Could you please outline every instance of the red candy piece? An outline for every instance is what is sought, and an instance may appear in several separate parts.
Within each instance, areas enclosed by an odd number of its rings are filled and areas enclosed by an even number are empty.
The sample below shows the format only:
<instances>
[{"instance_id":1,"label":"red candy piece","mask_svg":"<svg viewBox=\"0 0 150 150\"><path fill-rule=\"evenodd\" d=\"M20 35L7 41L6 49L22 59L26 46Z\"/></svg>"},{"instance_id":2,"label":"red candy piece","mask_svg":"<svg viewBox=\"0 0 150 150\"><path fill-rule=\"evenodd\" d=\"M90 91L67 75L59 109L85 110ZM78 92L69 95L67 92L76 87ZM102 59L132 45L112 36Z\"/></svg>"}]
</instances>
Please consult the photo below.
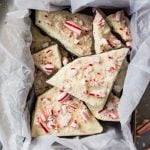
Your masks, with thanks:
<instances>
[{"instance_id":1,"label":"red candy piece","mask_svg":"<svg viewBox=\"0 0 150 150\"><path fill-rule=\"evenodd\" d=\"M38 120L39 123L45 132L48 133L49 131L49 130L45 123L42 119L42 118L39 117Z\"/></svg>"},{"instance_id":2,"label":"red candy piece","mask_svg":"<svg viewBox=\"0 0 150 150\"><path fill-rule=\"evenodd\" d=\"M65 24L64 24L66 27L74 32L79 35L81 34L81 28L79 26L74 23L70 21L65 21Z\"/></svg>"},{"instance_id":3,"label":"red candy piece","mask_svg":"<svg viewBox=\"0 0 150 150\"><path fill-rule=\"evenodd\" d=\"M62 92L57 98L58 101L61 102L67 100L70 96L68 93L64 92Z\"/></svg>"}]
</instances>

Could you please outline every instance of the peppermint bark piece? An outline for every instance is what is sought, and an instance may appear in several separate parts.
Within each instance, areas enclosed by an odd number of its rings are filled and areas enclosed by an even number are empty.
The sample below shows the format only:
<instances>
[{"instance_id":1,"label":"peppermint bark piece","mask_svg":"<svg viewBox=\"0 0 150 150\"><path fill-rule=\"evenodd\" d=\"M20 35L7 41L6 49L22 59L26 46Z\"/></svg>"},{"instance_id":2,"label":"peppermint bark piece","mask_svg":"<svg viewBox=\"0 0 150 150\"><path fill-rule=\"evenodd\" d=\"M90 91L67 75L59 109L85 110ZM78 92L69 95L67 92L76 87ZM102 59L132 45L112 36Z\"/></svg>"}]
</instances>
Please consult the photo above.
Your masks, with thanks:
<instances>
[{"instance_id":1,"label":"peppermint bark piece","mask_svg":"<svg viewBox=\"0 0 150 150\"><path fill-rule=\"evenodd\" d=\"M113 89L113 91L118 97L121 93L122 88L123 90L124 81L126 76L128 65L128 63L126 59L125 59L123 63L119 73L114 84Z\"/></svg>"},{"instance_id":2,"label":"peppermint bark piece","mask_svg":"<svg viewBox=\"0 0 150 150\"><path fill-rule=\"evenodd\" d=\"M50 85L46 83L46 81L48 78L48 76L46 75L40 70L36 68L35 67L35 71L34 75L35 79L34 82L34 86L35 92L37 96L40 95L52 87L51 85L50 87Z\"/></svg>"},{"instance_id":3,"label":"peppermint bark piece","mask_svg":"<svg viewBox=\"0 0 150 150\"><path fill-rule=\"evenodd\" d=\"M89 135L99 133L101 133L103 129L102 127L92 114L91 114L87 108L83 103L83 102L59 89L55 87L38 97L36 108L32 123L32 136L35 137L42 135L49 134L59 136L68 136L85 135Z\"/></svg>"},{"instance_id":4,"label":"peppermint bark piece","mask_svg":"<svg viewBox=\"0 0 150 150\"><path fill-rule=\"evenodd\" d=\"M62 67L61 61L61 57L58 47L57 43L56 45L53 45L32 55L34 60L35 65L47 75L51 75L52 74Z\"/></svg>"},{"instance_id":5,"label":"peppermint bark piece","mask_svg":"<svg viewBox=\"0 0 150 150\"><path fill-rule=\"evenodd\" d=\"M100 120L107 121L111 121L118 122L119 120L118 110L119 98L115 96L112 94L111 93L108 99L108 101L106 105L103 109L95 108L89 105L87 105L90 110L95 117Z\"/></svg>"},{"instance_id":6,"label":"peppermint bark piece","mask_svg":"<svg viewBox=\"0 0 150 150\"><path fill-rule=\"evenodd\" d=\"M44 31L50 36L56 39L63 44L65 48L72 53L78 56L80 56L91 55L92 45L92 17L90 16L85 15L77 13L72 14L71 12L60 10L62 11L45 12L47 11L37 11L36 14L36 25L42 29Z\"/></svg>"},{"instance_id":7,"label":"peppermint bark piece","mask_svg":"<svg viewBox=\"0 0 150 150\"><path fill-rule=\"evenodd\" d=\"M31 29L32 35L32 40L31 49L31 53L35 53L42 49L43 49L49 46L50 45L54 44L54 43L51 38L45 35L43 35L37 27L32 25Z\"/></svg>"},{"instance_id":8,"label":"peppermint bark piece","mask_svg":"<svg viewBox=\"0 0 150 150\"><path fill-rule=\"evenodd\" d=\"M126 42L126 46L131 46L131 44L132 38L129 26L129 19L125 16L124 11L118 11L114 14L109 15L106 19L109 25L110 25L114 32L115 32L120 35L122 39Z\"/></svg>"},{"instance_id":9,"label":"peppermint bark piece","mask_svg":"<svg viewBox=\"0 0 150 150\"><path fill-rule=\"evenodd\" d=\"M96 53L98 54L109 50L116 49L123 47L123 45L120 40L115 37L111 32L111 30L104 17L103 18L103 14L99 13L101 12L96 10L96 14L94 19L93 22L93 30L94 42L95 42L94 44Z\"/></svg>"},{"instance_id":10,"label":"peppermint bark piece","mask_svg":"<svg viewBox=\"0 0 150 150\"><path fill-rule=\"evenodd\" d=\"M70 94L87 103L95 107L103 108L107 100L109 94L115 81L122 64L129 50L128 48L121 48L123 49L113 50L105 53L89 56L79 58L68 64L61 69L51 78L46 82L61 89Z\"/></svg>"}]
</instances>

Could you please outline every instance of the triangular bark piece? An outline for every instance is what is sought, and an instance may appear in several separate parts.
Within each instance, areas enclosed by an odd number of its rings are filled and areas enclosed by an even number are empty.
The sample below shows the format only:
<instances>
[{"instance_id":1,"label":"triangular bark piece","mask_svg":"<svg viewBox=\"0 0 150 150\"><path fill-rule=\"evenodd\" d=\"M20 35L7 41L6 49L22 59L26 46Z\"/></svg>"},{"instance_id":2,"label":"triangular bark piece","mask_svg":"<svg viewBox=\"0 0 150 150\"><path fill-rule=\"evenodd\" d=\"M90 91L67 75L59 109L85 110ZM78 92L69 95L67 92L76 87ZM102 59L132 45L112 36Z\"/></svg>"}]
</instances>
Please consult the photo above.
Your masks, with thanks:
<instances>
[{"instance_id":1,"label":"triangular bark piece","mask_svg":"<svg viewBox=\"0 0 150 150\"><path fill-rule=\"evenodd\" d=\"M90 16L85 15L77 13L72 14L71 12L60 10L62 11L45 12L47 11L37 11L36 14L36 25L42 29L44 31L50 36L56 39L63 44L65 48L72 53L78 56L92 55L91 54L92 46L93 42L92 37L92 17Z\"/></svg>"},{"instance_id":2,"label":"triangular bark piece","mask_svg":"<svg viewBox=\"0 0 150 150\"><path fill-rule=\"evenodd\" d=\"M47 48L36 53L32 55L34 60L35 65L47 75L51 75L52 74L62 67L61 58L60 52L59 51L57 43L56 45L53 45Z\"/></svg>"},{"instance_id":3,"label":"triangular bark piece","mask_svg":"<svg viewBox=\"0 0 150 150\"><path fill-rule=\"evenodd\" d=\"M120 99L112 94L111 93L108 99L107 103L103 109L95 108L89 105L87 105L90 110L95 117L100 120L107 121L112 121L116 122L119 121L118 108L119 100Z\"/></svg>"},{"instance_id":4,"label":"triangular bark piece","mask_svg":"<svg viewBox=\"0 0 150 150\"><path fill-rule=\"evenodd\" d=\"M115 81L122 64L127 54L129 49L127 48L121 48L123 49L113 50L105 53L79 58L68 64L61 69L51 78L46 82L61 89L70 94L87 103L95 107L103 108L107 100L109 94Z\"/></svg>"},{"instance_id":5,"label":"triangular bark piece","mask_svg":"<svg viewBox=\"0 0 150 150\"><path fill-rule=\"evenodd\" d=\"M103 16L100 12L96 10L96 14L94 19L93 22L93 30L94 42L95 42L94 44L96 53L98 54L109 50L116 49L123 47L123 45L120 40L115 37L116 36L112 34L111 29Z\"/></svg>"},{"instance_id":6,"label":"triangular bark piece","mask_svg":"<svg viewBox=\"0 0 150 150\"><path fill-rule=\"evenodd\" d=\"M108 23L113 30L115 32L120 35L122 39L126 42L126 46L131 46L132 37L131 34L129 26L129 19L125 16L123 11L118 11L114 14L109 15L106 19Z\"/></svg>"},{"instance_id":7,"label":"triangular bark piece","mask_svg":"<svg viewBox=\"0 0 150 150\"><path fill-rule=\"evenodd\" d=\"M32 136L34 137L42 135L49 134L59 136L68 136L85 135L89 135L99 133L101 133L103 129L102 127L92 114L91 114L87 108L83 103L83 102L72 96L62 91L55 87L38 97L36 108L32 124Z\"/></svg>"}]
</instances>

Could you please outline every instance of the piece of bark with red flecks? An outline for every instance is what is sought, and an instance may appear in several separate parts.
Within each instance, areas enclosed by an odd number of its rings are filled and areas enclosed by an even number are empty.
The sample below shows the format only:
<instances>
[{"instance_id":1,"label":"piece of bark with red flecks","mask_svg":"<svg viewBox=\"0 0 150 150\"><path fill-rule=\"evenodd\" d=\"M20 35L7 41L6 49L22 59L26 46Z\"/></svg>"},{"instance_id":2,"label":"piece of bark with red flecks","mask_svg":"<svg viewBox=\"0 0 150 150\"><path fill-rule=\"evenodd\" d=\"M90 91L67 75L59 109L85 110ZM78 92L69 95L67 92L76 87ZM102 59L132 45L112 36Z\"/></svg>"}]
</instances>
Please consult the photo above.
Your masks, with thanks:
<instances>
[{"instance_id":1,"label":"piece of bark with red flecks","mask_svg":"<svg viewBox=\"0 0 150 150\"><path fill-rule=\"evenodd\" d=\"M84 104L83 102L67 93L55 87L54 87L47 91L43 94L38 97L34 115L33 117L32 126L32 137L35 137L47 134L59 136L68 136L85 135L89 135L99 133L101 133L103 129L101 125L99 123L90 112Z\"/></svg>"},{"instance_id":2,"label":"piece of bark with red flecks","mask_svg":"<svg viewBox=\"0 0 150 150\"><path fill-rule=\"evenodd\" d=\"M117 49L119 48L124 47L124 46L120 40L111 32L111 28L110 27L105 19L105 15L100 10L96 10L96 12L93 22L93 30L94 44L95 50L97 54L108 51L113 49Z\"/></svg>"}]
</instances>

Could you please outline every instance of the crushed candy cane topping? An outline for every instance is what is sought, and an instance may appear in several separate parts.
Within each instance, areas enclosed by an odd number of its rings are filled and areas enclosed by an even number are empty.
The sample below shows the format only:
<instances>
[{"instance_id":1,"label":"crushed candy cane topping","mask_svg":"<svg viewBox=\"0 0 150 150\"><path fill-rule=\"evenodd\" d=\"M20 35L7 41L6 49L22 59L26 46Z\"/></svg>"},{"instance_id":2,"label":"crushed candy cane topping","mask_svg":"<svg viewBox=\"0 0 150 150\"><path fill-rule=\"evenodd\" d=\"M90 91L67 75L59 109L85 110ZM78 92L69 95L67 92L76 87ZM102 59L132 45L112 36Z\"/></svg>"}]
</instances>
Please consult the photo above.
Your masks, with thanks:
<instances>
[{"instance_id":1,"label":"crushed candy cane topping","mask_svg":"<svg viewBox=\"0 0 150 150\"><path fill-rule=\"evenodd\" d=\"M52 116L48 116L48 119L46 120L51 121L53 120L53 117Z\"/></svg>"},{"instance_id":2,"label":"crushed candy cane topping","mask_svg":"<svg viewBox=\"0 0 150 150\"><path fill-rule=\"evenodd\" d=\"M122 11L118 11L117 13L116 11L115 17L116 21L121 21L123 15L124 15Z\"/></svg>"},{"instance_id":3,"label":"crushed candy cane topping","mask_svg":"<svg viewBox=\"0 0 150 150\"><path fill-rule=\"evenodd\" d=\"M52 53L52 50L49 49L45 52L48 53Z\"/></svg>"},{"instance_id":4,"label":"crushed candy cane topping","mask_svg":"<svg viewBox=\"0 0 150 150\"><path fill-rule=\"evenodd\" d=\"M67 113L63 116L62 117L60 120L60 122L61 126L65 127L66 125L67 127L71 119L71 117L72 117L70 113Z\"/></svg>"},{"instance_id":5,"label":"crushed candy cane topping","mask_svg":"<svg viewBox=\"0 0 150 150\"><path fill-rule=\"evenodd\" d=\"M40 65L41 67L46 73L50 75L52 73L54 69L54 65L52 64L46 64L44 65L42 64Z\"/></svg>"},{"instance_id":6,"label":"crushed candy cane topping","mask_svg":"<svg viewBox=\"0 0 150 150\"><path fill-rule=\"evenodd\" d=\"M89 96L98 97L99 97L101 96L97 93L93 91L94 92L89 92Z\"/></svg>"},{"instance_id":7,"label":"crushed candy cane topping","mask_svg":"<svg viewBox=\"0 0 150 150\"><path fill-rule=\"evenodd\" d=\"M129 47L133 46L132 45L132 42L128 41L127 43L126 41L126 46Z\"/></svg>"},{"instance_id":8,"label":"crushed candy cane topping","mask_svg":"<svg viewBox=\"0 0 150 150\"><path fill-rule=\"evenodd\" d=\"M76 25L74 22L70 21L65 21L64 25L69 29L78 35L82 34L81 33L81 29L80 26Z\"/></svg>"},{"instance_id":9,"label":"crushed candy cane topping","mask_svg":"<svg viewBox=\"0 0 150 150\"><path fill-rule=\"evenodd\" d=\"M96 91L92 91L88 93L90 95L88 96L101 97L105 97L106 93L105 92L107 91L100 89L102 90Z\"/></svg>"},{"instance_id":10,"label":"crushed candy cane topping","mask_svg":"<svg viewBox=\"0 0 150 150\"><path fill-rule=\"evenodd\" d=\"M49 114L48 109L42 109L42 112L46 118L50 115Z\"/></svg>"},{"instance_id":11,"label":"crushed candy cane topping","mask_svg":"<svg viewBox=\"0 0 150 150\"><path fill-rule=\"evenodd\" d=\"M44 121L46 121L46 119L43 113L40 113L40 115L38 117Z\"/></svg>"},{"instance_id":12,"label":"crushed candy cane topping","mask_svg":"<svg viewBox=\"0 0 150 150\"><path fill-rule=\"evenodd\" d=\"M104 38L102 38L100 42L100 45L107 45L108 43L108 41Z\"/></svg>"},{"instance_id":13,"label":"crushed candy cane topping","mask_svg":"<svg viewBox=\"0 0 150 150\"><path fill-rule=\"evenodd\" d=\"M112 42L113 41L111 41L107 39L107 41L108 45L112 48L115 48Z\"/></svg>"},{"instance_id":14,"label":"crushed candy cane topping","mask_svg":"<svg viewBox=\"0 0 150 150\"><path fill-rule=\"evenodd\" d=\"M107 71L110 73L114 73L116 71L116 67L112 66L113 67L106 68L106 72Z\"/></svg>"},{"instance_id":15,"label":"crushed candy cane topping","mask_svg":"<svg viewBox=\"0 0 150 150\"><path fill-rule=\"evenodd\" d=\"M67 113L67 109L66 105L63 105L62 108L63 113Z\"/></svg>"},{"instance_id":16,"label":"crushed candy cane topping","mask_svg":"<svg viewBox=\"0 0 150 150\"><path fill-rule=\"evenodd\" d=\"M72 84L70 83L66 83L64 87L66 90L71 90L72 88Z\"/></svg>"},{"instance_id":17,"label":"crushed candy cane topping","mask_svg":"<svg viewBox=\"0 0 150 150\"><path fill-rule=\"evenodd\" d=\"M68 107L75 109L79 108L78 107L78 104L74 102L70 101L68 105Z\"/></svg>"},{"instance_id":18,"label":"crushed candy cane topping","mask_svg":"<svg viewBox=\"0 0 150 150\"><path fill-rule=\"evenodd\" d=\"M65 92L61 92L57 97L58 98L56 98L58 102L59 100L59 102L67 100L70 96L69 94Z\"/></svg>"},{"instance_id":19,"label":"crushed candy cane topping","mask_svg":"<svg viewBox=\"0 0 150 150\"><path fill-rule=\"evenodd\" d=\"M56 122L55 124L54 120L50 120L49 122L48 120L47 127L50 129L52 129L56 127Z\"/></svg>"},{"instance_id":20,"label":"crushed candy cane topping","mask_svg":"<svg viewBox=\"0 0 150 150\"><path fill-rule=\"evenodd\" d=\"M101 97L105 97L106 95L106 91L104 89L101 89L100 91L99 89L99 93Z\"/></svg>"},{"instance_id":21,"label":"crushed candy cane topping","mask_svg":"<svg viewBox=\"0 0 150 150\"><path fill-rule=\"evenodd\" d=\"M48 133L49 131L49 130L45 122L39 117L38 120L39 123L45 132Z\"/></svg>"},{"instance_id":22,"label":"crushed candy cane topping","mask_svg":"<svg viewBox=\"0 0 150 150\"><path fill-rule=\"evenodd\" d=\"M54 65L52 64L46 64L45 67L46 70L54 70Z\"/></svg>"},{"instance_id":23,"label":"crushed candy cane topping","mask_svg":"<svg viewBox=\"0 0 150 150\"><path fill-rule=\"evenodd\" d=\"M101 117L105 117L110 119L111 118L113 120L119 119L118 110L117 112L118 105L118 101L116 101L115 97L112 97L107 103L103 109L99 110L97 110L97 112L100 116Z\"/></svg>"},{"instance_id":24,"label":"crushed candy cane topping","mask_svg":"<svg viewBox=\"0 0 150 150\"><path fill-rule=\"evenodd\" d=\"M90 116L89 117L89 112L87 110L83 110L81 113L81 116L84 121L85 121L89 120Z\"/></svg>"},{"instance_id":25,"label":"crushed candy cane topping","mask_svg":"<svg viewBox=\"0 0 150 150\"><path fill-rule=\"evenodd\" d=\"M71 124L71 127L76 129L80 127L79 126L77 122L77 120L73 120Z\"/></svg>"},{"instance_id":26,"label":"crushed candy cane topping","mask_svg":"<svg viewBox=\"0 0 150 150\"><path fill-rule=\"evenodd\" d=\"M80 40L79 39L75 39L74 43L77 44L79 44Z\"/></svg>"},{"instance_id":27,"label":"crushed candy cane topping","mask_svg":"<svg viewBox=\"0 0 150 150\"><path fill-rule=\"evenodd\" d=\"M67 57L63 57L62 60L63 65L69 64L68 63L69 61Z\"/></svg>"},{"instance_id":28,"label":"crushed candy cane topping","mask_svg":"<svg viewBox=\"0 0 150 150\"><path fill-rule=\"evenodd\" d=\"M110 111L112 112L109 112L109 116L113 119L117 119L118 118L118 114L114 111Z\"/></svg>"},{"instance_id":29,"label":"crushed candy cane topping","mask_svg":"<svg viewBox=\"0 0 150 150\"><path fill-rule=\"evenodd\" d=\"M100 27L104 26L105 22L106 21L102 18L101 18L98 24L99 24Z\"/></svg>"}]
</instances>

